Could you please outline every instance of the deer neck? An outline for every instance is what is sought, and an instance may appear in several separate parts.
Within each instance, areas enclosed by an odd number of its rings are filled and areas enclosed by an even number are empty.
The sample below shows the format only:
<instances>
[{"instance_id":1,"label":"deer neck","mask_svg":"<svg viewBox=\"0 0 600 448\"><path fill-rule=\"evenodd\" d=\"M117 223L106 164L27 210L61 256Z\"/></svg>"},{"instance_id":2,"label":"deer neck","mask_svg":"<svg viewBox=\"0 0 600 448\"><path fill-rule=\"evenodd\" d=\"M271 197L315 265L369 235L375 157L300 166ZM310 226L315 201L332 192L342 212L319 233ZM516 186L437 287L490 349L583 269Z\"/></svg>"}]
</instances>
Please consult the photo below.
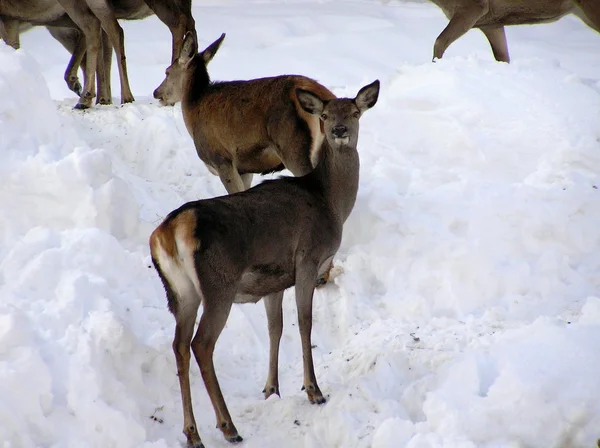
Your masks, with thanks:
<instances>
[{"instance_id":1,"label":"deer neck","mask_svg":"<svg viewBox=\"0 0 600 448\"><path fill-rule=\"evenodd\" d=\"M357 194L359 181L359 156L355 147L346 145L334 150L326 139L322 144L320 161L311 174L317 179L322 188L325 201L330 209L339 220L344 223L350 214L354 206Z\"/></svg>"},{"instance_id":2,"label":"deer neck","mask_svg":"<svg viewBox=\"0 0 600 448\"><path fill-rule=\"evenodd\" d=\"M211 82L208 73L204 64L200 61L201 57L197 56L189 63L190 65L183 77L182 82L183 94L182 105L184 107L188 107L195 103L198 98L204 93Z\"/></svg>"}]
</instances>

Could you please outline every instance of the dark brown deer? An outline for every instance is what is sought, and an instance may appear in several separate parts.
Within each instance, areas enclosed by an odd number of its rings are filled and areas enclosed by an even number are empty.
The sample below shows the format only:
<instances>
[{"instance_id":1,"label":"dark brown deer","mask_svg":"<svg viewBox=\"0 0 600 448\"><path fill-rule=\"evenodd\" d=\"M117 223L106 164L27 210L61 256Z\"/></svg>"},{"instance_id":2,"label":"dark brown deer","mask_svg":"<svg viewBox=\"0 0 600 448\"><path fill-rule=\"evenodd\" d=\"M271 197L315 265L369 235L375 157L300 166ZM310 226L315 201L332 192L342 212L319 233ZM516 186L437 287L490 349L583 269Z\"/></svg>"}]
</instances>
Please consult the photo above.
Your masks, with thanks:
<instances>
[{"instance_id":1,"label":"dark brown deer","mask_svg":"<svg viewBox=\"0 0 600 448\"><path fill-rule=\"evenodd\" d=\"M354 99L343 98L323 100L310 91L295 87L293 93L303 110L321 120L325 138L319 152L320 159L313 171L303 177L286 177L264 182L255 187L240 193L187 203L169 214L149 238L152 260L166 291L170 311L175 315L176 325L173 345L182 396L185 432L188 447L203 447L193 414L189 377L190 343L215 412L218 426L227 441L238 442L242 440L232 421L219 386L213 363L213 354L216 342L225 325L233 303L257 302L264 297L270 341L269 369L264 392L265 398L279 393L278 368L278 355L283 323L282 302L284 290L294 285L302 347L304 375L303 387L311 403L321 404L326 401L318 385L314 371L311 347L312 303L316 280L328 267L340 244L344 224L354 206L359 183L359 156L357 150L360 117L364 111L374 106L379 95L379 80L361 89ZM193 335L198 308L202 302L203 310L197 332Z\"/></svg>"},{"instance_id":2,"label":"dark brown deer","mask_svg":"<svg viewBox=\"0 0 600 448\"><path fill-rule=\"evenodd\" d=\"M504 26L512 25L546 23L555 21L570 13L577 15L591 28L600 32L600 0L430 0L441 8L449 20L448 25L436 39L433 52L433 59L441 58L448 47L455 41L472 28L479 28L484 34L490 43L495 59L502 62L509 62L510 60Z\"/></svg>"},{"instance_id":3,"label":"dark brown deer","mask_svg":"<svg viewBox=\"0 0 600 448\"><path fill-rule=\"evenodd\" d=\"M329 90L312 79L294 75L281 76L242 81L211 82L206 66L215 55L224 38L224 34L200 53L197 53L197 42L194 35L186 34L180 57L166 70L166 78L153 94L164 105L169 105L181 100L184 121L200 158L212 173L219 176L228 193L240 192L250 187L253 173L263 173L279 171L286 167L296 176L304 175L313 169L318 157L318 151L324 138L319 119L303 110L294 92L299 88L311 91L324 100L336 98Z\"/></svg>"}]
</instances>

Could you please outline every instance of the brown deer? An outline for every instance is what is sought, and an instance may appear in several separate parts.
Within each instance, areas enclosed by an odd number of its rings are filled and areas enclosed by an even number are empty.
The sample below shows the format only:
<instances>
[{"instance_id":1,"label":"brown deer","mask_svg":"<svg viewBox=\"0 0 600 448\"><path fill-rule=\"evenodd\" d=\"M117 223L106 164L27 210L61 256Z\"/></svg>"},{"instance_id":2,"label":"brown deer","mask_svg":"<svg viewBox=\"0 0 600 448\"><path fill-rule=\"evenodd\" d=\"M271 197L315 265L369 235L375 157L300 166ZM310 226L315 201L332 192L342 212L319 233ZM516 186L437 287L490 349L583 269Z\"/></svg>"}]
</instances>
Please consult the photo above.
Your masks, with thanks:
<instances>
[{"instance_id":1,"label":"brown deer","mask_svg":"<svg viewBox=\"0 0 600 448\"><path fill-rule=\"evenodd\" d=\"M265 182L240 193L187 203L169 214L149 238L153 263L164 286L170 311L175 315L176 324L173 345L183 402L184 428L188 447L203 447L193 414L189 377L190 344L216 415L217 424L227 441L238 442L242 439L233 423L219 386L213 363L213 354L216 342L225 325L233 303L257 302L264 297L270 342L269 368L264 393L265 398L279 393L278 368L278 354L283 322L282 303L284 290L294 285L302 347L304 375L303 388L312 404L321 404L326 401L317 383L311 349L312 303L316 280L328 267L340 244L344 224L354 206L359 183L359 156L357 150L360 117L364 111L374 106L379 95L379 80L361 89L354 99L322 99L313 92L294 86L293 94L304 111L320 119L325 137L319 152L319 161L313 171L303 177L285 177ZM203 309L197 332L193 335L198 308L202 302Z\"/></svg>"},{"instance_id":2,"label":"brown deer","mask_svg":"<svg viewBox=\"0 0 600 448\"><path fill-rule=\"evenodd\" d=\"M116 19L136 20L145 18L155 13L159 19L169 27L172 35L172 63L180 52L181 44L186 31L195 35L195 22L191 13L191 0L85 0L88 6L99 19L111 45L114 49L116 54L121 88L121 103L133 102L134 98L129 85L126 62L123 30ZM105 54L102 66L104 72L103 76L106 81L106 91L101 92L102 96L102 101L110 103L110 64L112 56L109 52L108 58Z\"/></svg>"},{"instance_id":3,"label":"brown deer","mask_svg":"<svg viewBox=\"0 0 600 448\"><path fill-rule=\"evenodd\" d=\"M59 27L74 28L81 30L85 36L85 50L87 54L94 56L86 58L84 85L78 104L74 107L83 109L89 107L96 95L95 80L97 57L100 47L100 35L101 23L84 2L77 0L1 0L0 5L0 35L8 44L18 48L19 44L18 34L22 23L27 23L35 25L47 25Z\"/></svg>"},{"instance_id":4,"label":"brown deer","mask_svg":"<svg viewBox=\"0 0 600 448\"><path fill-rule=\"evenodd\" d=\"M318 117L305 112L294 93L299 88L311 91L324 100L336 98L329 90L312 79L295 75L280 76L242 81L211 82L206 66L213 58L224 39L224 33L201 53L197 53L197 41L194 35L186 34L180 56L166 71L166 77L162 84L155 90L154 95L164 105L170 105L182 100L182 112L187 129L194 142L198 155L212 173L219 176L228 193L240 192L250 187L253 173L265 173L279 171L286 167L296 176L304 175L313 169L318 158L317 152L323 140L323 134Z\"/></svg>"},{"instance_id":5,"label":"brown deer","mask_svg":"<svg viewBox=\"0 0 600 448\"><path fill-rule=\"evenodd\" d=\"M435 41L433 52L433 60L441 58L448 47L455 41L472 28L478 28L484 33L490 44L496 61L506 62L510 61L504 26L512 25L545 23L555 21L570 13L577 15L591 28L600 32L600 0L430 0L440 7L449 20L448 24Z\"/></svg>"},{"instance_id":6,"label":"brown deer","mask_svg":"<svg viewBox=\"0 0 600 448\"><path fill-rule=\"evenodd\" d=\"M112 58L112 46L116 51L121 84L121 103L134 101L129 84L125 60L123 32L116 19L138 20L147 17L153 13L168 26L172 36L172 51L171 64L180 53L184 34L189 31L195 34L195 23L191 13L191 0L114 0L109 3L105 0L84 0L96 16L101 17L101 23L105 30L102 34L103 40L101 44L102 52L97 62L98 90L97 103L108 104L112 103L110 79L110 70ZM77 77L78 67L83 63L84 78L86 75L86 44L84 35L66 14L50 23L44 23L38 18L34 24L45 24L52 35L73 55L65 72L65 80L70 90L80 94L81 86ZM19 32L24 30L29 24L24 24L15 18L3 17L0 13L0 35L7 43L15 48L19 47ZM4 32L2 32L2 22L4 22Z\"/></svg>"}]
</instances>

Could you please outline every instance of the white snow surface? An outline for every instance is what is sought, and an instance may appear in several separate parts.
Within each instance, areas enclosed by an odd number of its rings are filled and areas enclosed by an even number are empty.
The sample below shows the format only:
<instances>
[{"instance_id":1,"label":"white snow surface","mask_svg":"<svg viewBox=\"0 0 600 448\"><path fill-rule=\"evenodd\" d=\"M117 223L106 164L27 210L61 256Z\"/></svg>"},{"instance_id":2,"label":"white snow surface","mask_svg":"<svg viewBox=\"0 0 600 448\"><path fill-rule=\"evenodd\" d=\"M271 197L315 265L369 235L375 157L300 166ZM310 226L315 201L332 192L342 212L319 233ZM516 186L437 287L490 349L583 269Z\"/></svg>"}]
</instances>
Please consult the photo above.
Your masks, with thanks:
<instances>
[{"instance_id":1,"label":"white snow surface","mask_svg":"<svg viewBox=\"0 0 600 448\"><path fill-rule=\"evenodd\" d=\"M316 375L328 403L311 406L301 390L302 362L293 291L286 292L280 363L281 397L262 398L268 360L268 337L263 304L235 305L215 350L215 365L225 399L246 447L370 447L443 448L593 447L600 432L600 36L571 15L553 24L507 28L512 64L495 63L483 34L473 30L450 47L444 59L431 64L432 43L448 21L432 3L363 0L198 0L192 9L203 48L225 31L228 37L209 67L213 80L226 80L294 73L312 76L341 96L354 96L360 87L378 78L382 86L379 103L362 117L359 144L361 171L359 195L334 264L344 271L315 295L313 338ZM69 55L40 27L22 35L21 51L0 44L0 439L4 447L176 447L185 444L180 393L172 347L174 320L167 309L164 291L149 258L148 236L166 214L186 201L226 194L222 184L201 163L183 123L180 106L162 107L151 97L170 59L170 33L155 16L138 22L123 22L130 79L136 103L97 107L84 112L71 109L77 100L61 79ZM221 436L196 363L191 366L193 401L200 434L207 448L230 446ZM113 63L113 95L119 92L117 69Z\"/></svg>"}]
</instances>

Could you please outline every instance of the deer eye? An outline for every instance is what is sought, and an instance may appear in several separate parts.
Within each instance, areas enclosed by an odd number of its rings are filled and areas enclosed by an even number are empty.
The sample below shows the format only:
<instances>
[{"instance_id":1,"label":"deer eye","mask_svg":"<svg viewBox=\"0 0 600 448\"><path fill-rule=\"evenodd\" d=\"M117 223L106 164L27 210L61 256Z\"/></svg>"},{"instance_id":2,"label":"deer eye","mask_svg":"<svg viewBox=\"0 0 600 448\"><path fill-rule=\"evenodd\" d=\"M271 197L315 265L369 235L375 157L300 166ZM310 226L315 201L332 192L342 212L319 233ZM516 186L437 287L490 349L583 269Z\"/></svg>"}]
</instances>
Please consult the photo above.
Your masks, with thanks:
<instances>
[{"instance_id":1,"label":"deer eye","mask_svg":"<svg viewBox=\"0 0 600 448\"><path fill-rule=\"evenodd\" d=\"M357 111L353 113L353 117L355 118L359 118L360 116L360 112Z\"/></svg>"},{"instance_id":2,"label":"deer eye","mask_svg":"<svg viewBox=\"0 0 600 448\"><path fill-rule=\"evenodd\" d=\"M328 115L324 113L323 114L322 113L320 117L323 121L327 120L328 116Z\"/></svg>"}]
</instances>

